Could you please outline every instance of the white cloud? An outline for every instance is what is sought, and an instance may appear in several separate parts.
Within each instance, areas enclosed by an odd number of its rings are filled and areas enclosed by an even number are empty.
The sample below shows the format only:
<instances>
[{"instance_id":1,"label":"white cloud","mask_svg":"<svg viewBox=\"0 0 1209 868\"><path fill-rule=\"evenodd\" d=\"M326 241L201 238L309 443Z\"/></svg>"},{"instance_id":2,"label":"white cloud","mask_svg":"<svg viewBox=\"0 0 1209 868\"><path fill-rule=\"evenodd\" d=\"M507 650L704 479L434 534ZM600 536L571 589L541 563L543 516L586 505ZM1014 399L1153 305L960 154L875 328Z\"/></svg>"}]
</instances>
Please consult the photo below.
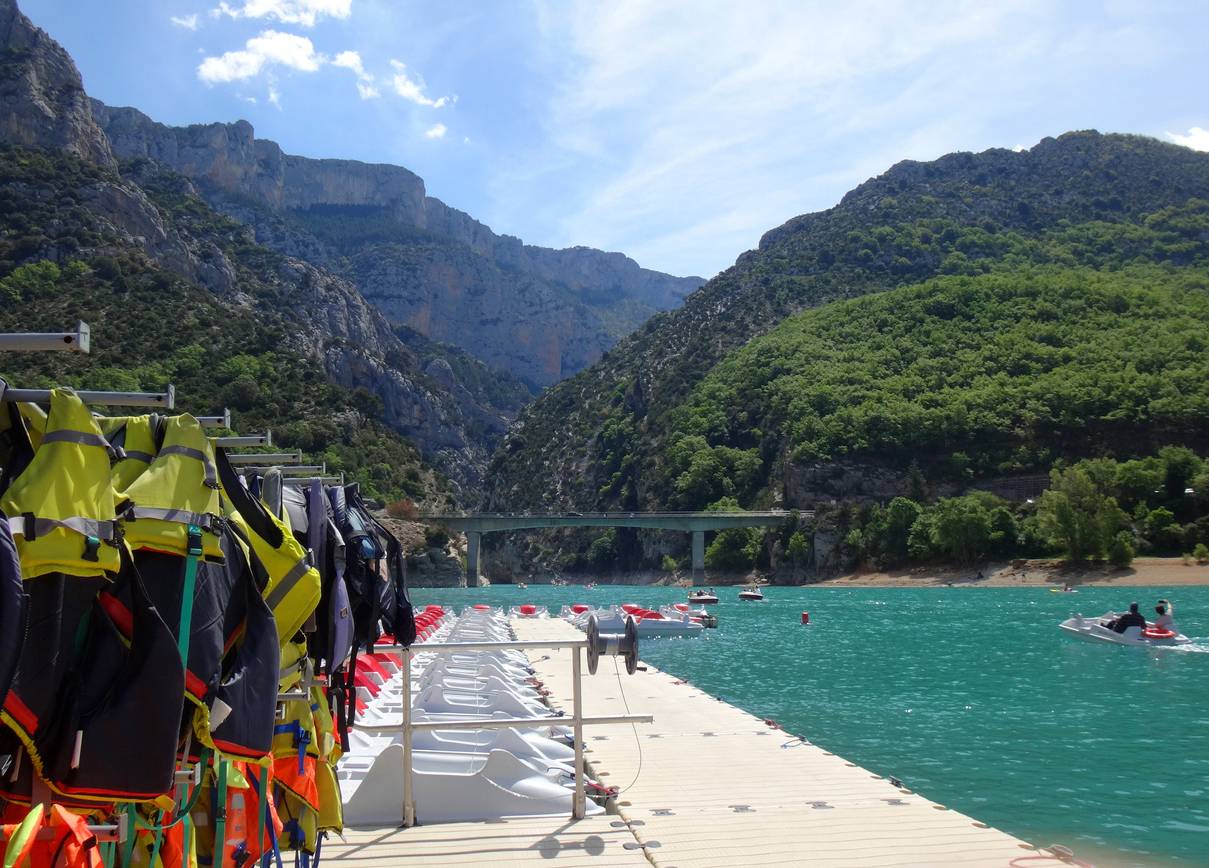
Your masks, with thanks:
<instances>
[{"instance_id":1,"label":"white cloud","mask_svg":"<svg viewBox=\"0 0 1209 868\"><path fill-rule=\"evenodd\" d=\"M174 25L192 31L197 31L199 24L199 16L195 13L184 16L171 16L169 20Z\"/></svg>"},{"instance_id":2,"label":"white cloud","mask_svg":"<svg viewBox=\"0 0 1209 868\"><path fill-rule=\"evenodd\" d=\"M1200 151L1209 151L1209 131L1198 126L1195 126L1190 128L1186 134L1172 133L1168 131L1167 135L1174 143Z\"/></svg>"},{"instance_id":3,"label":"white cloud","mask_svg":"<svg viewBox=\"0 0 1209 868\"><path fill-rule=\"evenodd\" d=\"M214 17L225 15L232 18L250 18L254 19L271 18L286 24L296 24L306 27L313 27L320 18L327 17L346 20L351 14L351 0L246 0L242 5L234 7L223 1L209 13Z\"/></svg>"},{"instance_id":4,"label":"white cloud","mask_svg":"<svg viewBox=\"0 0 1209 868\"><path fill-rule=\"evenodd\" d=\"M253 77L259 73L264 64L264 57L248 51L231 51L217 57L213 56L205 58L199 66L197 72L199 79L209 84L239 80Z\"/></svg>"},{"instance_id":5,"label":"white cloud","mask_svg":"<svg viewBox=\"0 0 1209 868\"><path fill-rule=\"evenodd\" d=\"M424 134L426 138L433 139L439 139L444 137L447 132L447 128L443 123L438 123L426 130Z\"/></svg>"},{"instance_id":6,"label":"white cloud","mask_svg":"<svg viewBox=\"0 0 1209 868\"><path fill-rule=\"evenodd\" d=\"M331 59L332 65L349 69L353 71L360 80L373 81L373 76L367 73L364 68L362 60L359 53L355 51L350 50L341 52Z\"/></svg>"},{"instance_id":7,"label":"white cloud","mask_svg":"<svg viewBox=\"0 0 1209 868\"><path fill-rule=\"evenodd\" d=\"M424 93L425 86L422 79L413 79L407 75L405 64L397 60L391 60L391 65L396 71L393 77L393 86L397 94L405 99L418 105L439 109L451 102L451 98L443 96L434 100Z\"/></svg>"},{"instance_id":8,"label":"white cloud","mask_svg":"<svg viewBox=\"0 0 1209 868\"><path fill-rule=\"evenodd\" d=\"M357 76L356 86L361 99L365 100L378 97L380 93L377 87L373 84L375 80L374 76L366 71L361 58L358 52L349 50L339 53L331 61L331 65L349 69Z\"/></svg>"},{"instance_id":9,"label":"white cloud","mask_svg":"<svg viewBox=\"0 0 1209 868\"><path fill-rule=\"evenodd\" d=\"M324 57L316 53L310 40L301 36L268 30L246 41L245 50L229 51L219 56L206 57L199 66L197 72L199 79L208 84L235 81L254 77L268 66L279 65L306 72L316 71L325 61Z\"/></svg>"},{"instance_id":10,"label":"white cloud","mask_svg":"<svg viewBox=\"0 0 1209 868\"><path fill-rule=\"evenodd\" d=\"M271 82L269 83L267 96L268 102L281 111L280 94L275 83Z\"/></svg>"}]
</instances>

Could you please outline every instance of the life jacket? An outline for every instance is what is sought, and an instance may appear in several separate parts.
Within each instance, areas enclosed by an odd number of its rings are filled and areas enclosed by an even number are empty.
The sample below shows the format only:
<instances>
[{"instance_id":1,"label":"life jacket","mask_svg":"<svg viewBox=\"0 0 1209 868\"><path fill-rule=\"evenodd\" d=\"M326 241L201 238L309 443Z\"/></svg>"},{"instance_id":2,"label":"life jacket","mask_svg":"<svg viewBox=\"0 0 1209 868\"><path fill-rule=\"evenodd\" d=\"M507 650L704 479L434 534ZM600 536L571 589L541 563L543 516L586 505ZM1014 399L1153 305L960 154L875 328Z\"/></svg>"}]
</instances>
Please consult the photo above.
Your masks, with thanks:
<instances>
[{"instance_id":1,"label":"life jacket","mask_svg":"<svg viewBox=\"0 0 1209 868\"><path fill-rule=\"evenodd\" d=\"M283 646L293 638L315 610L320 600L321 584L319 573L311 564L306 550L293 536L286 525L241 485L223 450L217 450L218 475L229 506L227 516L242 532L250 542L253 551L267 573L267 583L262 592L275 620L279 642Z\"/></svg>"},{"instance_id":2,"label":"life jacket","mask_svg":"<svg viewBox=\"0 0 1209 868\"><path fill-rule=\"evenodd\" d=\"M29 810L21 823L0 827L0 835L6 843L3 864L4 868L104 868L95 835L88 830L86 818L70 812L60 804L52 804L48 810L39 804ZM39 835L45 830L49 835Z\"/></svg>"},{"instance_id":3,"label":"life jacket","mask_svg":"<svg viewBox=\"0 0 1209 868\"><path fill-rule=\"evenodd\" d=\"M220 775L212 768L207 772L191 814L195 830L197 860L200 865L219 866L223 868L241 868L257 864L261 856L272 849L272 842L278 840L282 833L282 825L271 797L262 814L262 788L272 789L271 772L242 762L229 762L225 777L225 797L221 794ZM215 805L225 804L222 856L216 860L218 826ZM175 868L167 863L163 868Z\"/></svg>"},{"instance_id":4,"label":"life jacket","mask_svg":"<svg viewBox=\"0 0 1209 868\"><path fill-rule=\"evenodd\" d=\"M72 391L53 389L42 444L34 451L25 422L9 403L9 450L0 487L0 511L7 516L16 546L27 597L28 629L0 718L17 735L40 770L43 759L39 745L73 674L97 593L121 567L120 543L109 470L109 447L87 409Z\"/></svg>"},{"instance_id":5,"label":"life jacket","mask_svg":"<svg viewBox=\"0 0 1209 868\"><path fill-rule=\"evenodd\" d=\"M310 654L322 671L330 675L338 671L349 657L353 646L353 621L350 601L344 577L345 563L345 546L343 538L332 520L332 511L328 497L320 480L313 480L307 490L308 546L321 575L322 592L316 629L310 636Z\"/></svg>"},{"instance_id":6,"label":"life jacket","mask_svg":"<svg viewBox=\"0 0 1209 868\"><path fill-rule=\"evenodd\" d=\"M0 708L15 674L26 634L28 598L25 594L17 549L6 518L0 514Z\"/></svg>"},{"instance_id":7,"label":"life jacket","mask_svg":"<svg viewBox=\"0 0 1209 868\"><path fill-rule=\"evenodd\" d=\"M312 705L317 694L325 705L326 700L321 691L307 689L307 699L283 701L273 735L273 775L276 782L301 800L313 810L318 811L319 801L316 766L320 749ZM279 692L296 692L311 673L305 642L300 639L288 644L283 653Z\"/></svg>"},{"instance_id":8,"label":"life jacket","mask_svg":"<svg viewBox=\"0 0 1209 868\"><path fill-rule=\"evenodd\" d=\"M17 477L10 480L0 498L0 511L8 516L20 557L23 577L28 580L59 573L81 578L104 578L118 570L114 493L109 481L111 448L86 407L72 391L54 389L45 432L35 453L23 423L14 423L11 434L26 437L23 447L33 455Z\"/></svg>"},{"instance_id":9,"label":"life jacket","mask_svg":"<svg viewBox=\"0 0 1209 868\"><path fill-rule=\"evenodd\" d=\"M128 417L110 417L99 420L102 431L118 453L118 459L114 464L111 471L113 486L119 497L150 466L156 455L158 442L164 433L162 429L163 419L158 414Z\"/></svg>"},{"instance_id":10,"label":"life jacket","mask_svg":"<svg viewBox=\"0 0 1209 868\"><path fill-rule=\"evenodd\" d=\"M34 739L41 771L52 791L84 801L152 801L172 791L186 682L175 637L150 600L139 571L123 545L121 581L130 590L130 624L119 626L103 601L104 592L94 598L79 650L62 685L63 692L51 718Z\"/></svg>"}]
</instances>

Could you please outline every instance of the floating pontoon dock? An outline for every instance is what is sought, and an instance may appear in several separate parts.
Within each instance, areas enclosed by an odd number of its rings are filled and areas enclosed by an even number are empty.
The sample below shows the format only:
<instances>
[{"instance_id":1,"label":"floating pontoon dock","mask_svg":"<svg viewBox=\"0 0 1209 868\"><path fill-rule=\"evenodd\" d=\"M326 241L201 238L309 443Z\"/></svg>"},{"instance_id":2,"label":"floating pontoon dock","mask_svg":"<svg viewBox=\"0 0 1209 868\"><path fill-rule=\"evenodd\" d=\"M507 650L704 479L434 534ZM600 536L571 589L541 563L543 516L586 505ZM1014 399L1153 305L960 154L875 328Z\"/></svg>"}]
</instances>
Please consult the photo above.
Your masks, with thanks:
<instances>
[{"instance_id":1,"label":"floating pontoon dock","mask_svg":"<svg viewBox=\"0 0 1209 868\"><path fill-rule=\"evenodd\" d=\"M653 713L654 724L593 729L585 734L590 772L603 783L622 789L614 813L575 821L568 816L346 831L344 842L333 840L324 845L323 856L369 868L400 865L581 866L658 866L664 868L735 866L1007 866L1024 857L1029 868L1047 868L1067 864L1049 853L894 785L890 781L778 729L650 666L633 676L614 675L615 658L604 657L597 675L583 675L583 714ZM554 706L570 712L573 692L569 649L529 654ZM518 639L549 641L583 636L576 628L558 619L514 619Z\"/></svg>"}]
</instances>

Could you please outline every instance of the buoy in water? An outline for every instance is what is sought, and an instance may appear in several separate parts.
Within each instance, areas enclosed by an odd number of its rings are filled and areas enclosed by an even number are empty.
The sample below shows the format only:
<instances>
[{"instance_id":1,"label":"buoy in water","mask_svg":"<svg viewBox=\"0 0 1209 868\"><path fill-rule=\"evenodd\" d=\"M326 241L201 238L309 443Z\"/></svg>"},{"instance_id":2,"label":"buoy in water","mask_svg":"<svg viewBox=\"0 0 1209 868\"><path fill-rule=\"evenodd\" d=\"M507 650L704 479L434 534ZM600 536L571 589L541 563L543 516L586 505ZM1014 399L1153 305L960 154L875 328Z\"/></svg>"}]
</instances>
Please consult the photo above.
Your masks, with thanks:
<instances>
[{"instance_id":1,"label":"buoy in water","mask_svg":"<svg viewBox=\"0 0 1209 868\"><path fill-rule=\"evenodd\" d=\"M808 611L803 611L801 615L801 625L809 625L810 621L810 616Z\"/></svg>"}]
</instances>

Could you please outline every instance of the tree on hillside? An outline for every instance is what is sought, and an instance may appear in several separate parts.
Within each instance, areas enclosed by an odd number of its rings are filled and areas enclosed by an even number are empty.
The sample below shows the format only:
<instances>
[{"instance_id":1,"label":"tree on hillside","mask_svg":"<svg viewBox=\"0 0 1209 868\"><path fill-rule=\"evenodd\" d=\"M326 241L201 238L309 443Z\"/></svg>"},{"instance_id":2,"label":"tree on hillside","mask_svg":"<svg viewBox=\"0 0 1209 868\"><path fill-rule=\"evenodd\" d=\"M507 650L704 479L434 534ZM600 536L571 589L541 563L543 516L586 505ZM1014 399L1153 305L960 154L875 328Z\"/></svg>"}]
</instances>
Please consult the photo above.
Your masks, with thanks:
<instances>
[{"instance_id":1,"label":"tree on hillside","mask_svg":"<svg viewBox=\"0 0 1209 868\"><path fill-rule=\"evenodd\" d=\"M786 555L795 571L800 569L806 565L810 552L810 544L802 530L796 530L791 536L786 549Z\"/></svg>"},{"instance_id":2,"label":"tree on hillside","mask_svg":"<svg viewBox=\"0 0 1209 868\"><path fill-rule=\"evenodd\" d=\"M1038 519L1041 527L1051 543L1066 550L1071 560L1077 561L1104 557L1109 545L1127 518L1114 499L1097 488L1083 468L1073 467L1062 470L1056 469L1051 473L1051 487L1041 495L1038 507Z\"/></svg>"},{"instance_id":3,"label":"tree on hillside","mask_svg":"<svg viewBox=\"0 0 1209 868\"><path fill-rule=\"evenodd\" d=\"M900 496L893 499L885 509L876 509L869 524L867 538L874 543L882 557L885 566L892 566L906 561L910 554L909 544L911 531L922 511L920 505L913 500Z\"/></svg>"},{"instance_id":4,"label":"tree on hillside","mask_svg":"<svg viewBox=\"0 0 1209 868\"><path fill-rule=\"evenodd\" d=\"M1164 471L1163 483L1168 500L1177 500L1183 497L1186 489L1201 469L1201 460L1190 448L1179 446L1166 446L1159 450L1159 458L1162 463Z\"/></svg>"},{"instance_id":5,"label":"tree on hillside","mask_svg":"<svg viewBox=\"0 0 1209 868\"><path fill-rule=\"evenodd\" d=\"M968 563L985 554L991 539L991 515L978 497L968 495L962 497L941 499L935 506L934 538L939 550L961 563Z\"/></svg>"}]
</instances>

